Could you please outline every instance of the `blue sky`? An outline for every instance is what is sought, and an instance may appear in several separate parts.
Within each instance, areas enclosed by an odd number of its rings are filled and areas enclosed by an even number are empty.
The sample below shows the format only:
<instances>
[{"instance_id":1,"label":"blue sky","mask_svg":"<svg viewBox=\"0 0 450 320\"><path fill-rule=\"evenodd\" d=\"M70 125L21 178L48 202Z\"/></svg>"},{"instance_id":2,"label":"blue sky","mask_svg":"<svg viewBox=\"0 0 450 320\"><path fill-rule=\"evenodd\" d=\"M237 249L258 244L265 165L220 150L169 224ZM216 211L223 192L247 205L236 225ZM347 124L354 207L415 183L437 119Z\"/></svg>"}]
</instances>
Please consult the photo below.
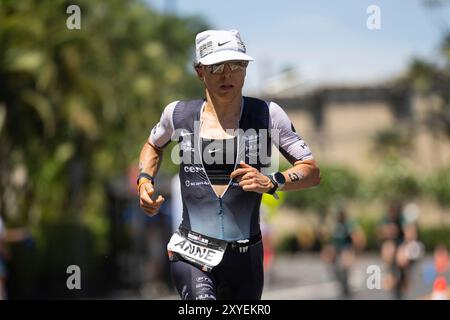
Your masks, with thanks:
<instances>
[{"instance_id":1,"label":"blue sky","mask_svg":"<svg viewBox=\"0 0 450 320\"><path fill-rule=\"evenodd\" d=\"M235 0L222 1L214 0L147 0L150 6L163 12L169 2L177 14L182 16L195 15L203 16L213 29L238 29L247 47L247 53L256 59L248 68L245 91L257 92L263 85L265 79L278 73L286 66L293 67L300 80L310 84L331 83L371 83L396 76L402 72L414 56L437 60L439 44L442 38L444 29L450 27L450 2L443 10L427 9L421 0L379 0L306 1L280 0L275 1ZM369 5L378 5L381 11L381 30L370 30L365 26L369 15L366 10Z\"/></svg>"}]
</instances>

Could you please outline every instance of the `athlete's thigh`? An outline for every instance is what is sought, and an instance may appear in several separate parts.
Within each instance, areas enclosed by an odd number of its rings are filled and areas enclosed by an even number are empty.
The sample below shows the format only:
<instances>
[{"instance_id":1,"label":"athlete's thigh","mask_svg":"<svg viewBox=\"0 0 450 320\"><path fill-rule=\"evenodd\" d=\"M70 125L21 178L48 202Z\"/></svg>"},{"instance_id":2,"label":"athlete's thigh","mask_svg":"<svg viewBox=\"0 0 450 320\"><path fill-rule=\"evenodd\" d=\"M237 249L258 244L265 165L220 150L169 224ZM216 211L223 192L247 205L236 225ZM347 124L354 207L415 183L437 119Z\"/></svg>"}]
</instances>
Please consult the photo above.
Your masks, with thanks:
<instances>
[{"instance_id":1,"label":"athlete's thigh","mask_svg":"<svg viewBox=\"0 0 450 320\"><path fill-rule=\"evenodd\" d=\"M218 286L217 291L217 298L220 300L224 299L241 300L260 300L262 294L264 283L263 254L263 249L262 243L249 247L247 252L241 254L237 249L229 254L220 269L221 275L217 277Z\"/></svg>"},{"instance_id":2,"label":"athlete's thigh","mask_svg":"<svg viewBox=\"0 0 450 320\"><path fill-rule=\"evenodd\" d=\"M183 261L179 260L170 262L171 268L171 272L174 283L182 300L216 300L216 290L212 275L210 273L204 272L192 265Z\"/></svg>"}]
</instances>

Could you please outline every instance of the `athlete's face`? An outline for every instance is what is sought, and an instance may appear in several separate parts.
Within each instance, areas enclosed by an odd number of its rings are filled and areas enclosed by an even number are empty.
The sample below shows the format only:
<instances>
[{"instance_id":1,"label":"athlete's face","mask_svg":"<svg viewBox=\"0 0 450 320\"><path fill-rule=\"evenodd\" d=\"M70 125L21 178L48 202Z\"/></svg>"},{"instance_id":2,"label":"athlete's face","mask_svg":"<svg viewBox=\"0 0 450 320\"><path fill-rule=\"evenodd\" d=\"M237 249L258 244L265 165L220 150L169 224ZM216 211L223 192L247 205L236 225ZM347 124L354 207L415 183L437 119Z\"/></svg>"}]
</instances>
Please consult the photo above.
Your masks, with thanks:
<instances>
[{"instance_id":1,"label":"athlete's face","mask_svg":"<svg viewBox=\"0 0 450 320\"><path fill-rule=\"evenodd\" d=\"M205 86L209 93L211 95L217 98L229 100L241 95L243 85L245 79L247 62L243 61L230 61L226 63L209 66L201 66L197 69L197 73L200 79L204 82Z\"/></svg>"}]
</instances>

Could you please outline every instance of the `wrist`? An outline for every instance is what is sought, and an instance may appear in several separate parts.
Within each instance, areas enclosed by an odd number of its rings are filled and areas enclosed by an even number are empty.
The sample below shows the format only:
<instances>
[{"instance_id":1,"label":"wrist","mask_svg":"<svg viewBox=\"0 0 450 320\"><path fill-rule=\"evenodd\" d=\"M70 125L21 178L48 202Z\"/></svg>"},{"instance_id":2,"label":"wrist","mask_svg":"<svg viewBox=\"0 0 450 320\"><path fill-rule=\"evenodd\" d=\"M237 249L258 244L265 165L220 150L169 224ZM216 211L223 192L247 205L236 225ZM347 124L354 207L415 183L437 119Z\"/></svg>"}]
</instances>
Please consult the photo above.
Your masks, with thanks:
<instances>
[{"instance_id":1,"label":"wrist","mask_svg":"<svg viewBox=\"0 0 450 320\"><path fill-rule=\"evenodd\" d=\"M142 185L150 183L153 188L153 184L151 180L146 178L142 178L138 180L140 181L139 182L137 186L137 190L138 194L140 194L140 190Z\"/></svg>"},{"instance_id":2,"label":"wrist","mask_svg":"<svg viewBox=\"0 0 450 320\"><path fill-rule=\"evenodd\" d=\"M137 179L137 185L139 185L141 179L146 179L150 181L151 181L152 185L154 184L154 178L153 176L149 174L144 172L140 172Z\"/></svg>"},{"instance_id":3,"label":"wrist","mask_svg":"<svg viewBox=\"0 0 450 320\"><path fill-rule=\"evenodd\" d=\"M265 192L269 194L274 194L275 192L278 188L278 184L276 180L274 179L273 175L266 175L266 177L268 177L271 183L271 184L270 188Z\"/></svg>"},{"instance_id":4,"label":"wrist","mask_svg":"<svg viewBox=\"0 0 450 320\"><path fill-rule=\"evenodd\" d=\"M277 185L277 189L281 191L285 185L286 181L284 174L278 171L279 172L275 172L270 175L272 179L272 181L275 181L274 185L275 184Z\"/></svg>"},{"instance_id":5,"label":"wrist","mask_svg":"<svg viewBox=\"0 0 450 320\"><path fill-rule=\"evenodd\" d=\"M138 175L137 182L137 192L140 193L140 188L143 184L150 183L151 183L152 187L154 184L154 177L146 173L142 172Z\"/></svg>"}]
</instances>

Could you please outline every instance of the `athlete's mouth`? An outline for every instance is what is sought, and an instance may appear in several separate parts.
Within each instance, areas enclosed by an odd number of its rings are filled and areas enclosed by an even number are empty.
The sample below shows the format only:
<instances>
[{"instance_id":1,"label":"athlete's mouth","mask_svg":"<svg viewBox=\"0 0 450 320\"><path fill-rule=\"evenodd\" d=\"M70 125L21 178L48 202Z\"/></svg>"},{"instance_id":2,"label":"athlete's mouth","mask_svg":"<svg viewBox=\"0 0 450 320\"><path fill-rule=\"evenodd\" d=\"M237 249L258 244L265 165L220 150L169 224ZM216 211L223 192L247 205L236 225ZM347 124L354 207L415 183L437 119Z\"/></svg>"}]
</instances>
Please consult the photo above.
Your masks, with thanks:
<instances>
[{"instance_id":1,"label":"athlete's mouth","mask_svg":"<svg viewBox=\"0 0 450 320\"><path fill-rule=\"evenodd\" d=\"M228 90L233 88L235 86L231 84L223 84L219 87L222 89Z\"/></svg>"}]
</instances>

